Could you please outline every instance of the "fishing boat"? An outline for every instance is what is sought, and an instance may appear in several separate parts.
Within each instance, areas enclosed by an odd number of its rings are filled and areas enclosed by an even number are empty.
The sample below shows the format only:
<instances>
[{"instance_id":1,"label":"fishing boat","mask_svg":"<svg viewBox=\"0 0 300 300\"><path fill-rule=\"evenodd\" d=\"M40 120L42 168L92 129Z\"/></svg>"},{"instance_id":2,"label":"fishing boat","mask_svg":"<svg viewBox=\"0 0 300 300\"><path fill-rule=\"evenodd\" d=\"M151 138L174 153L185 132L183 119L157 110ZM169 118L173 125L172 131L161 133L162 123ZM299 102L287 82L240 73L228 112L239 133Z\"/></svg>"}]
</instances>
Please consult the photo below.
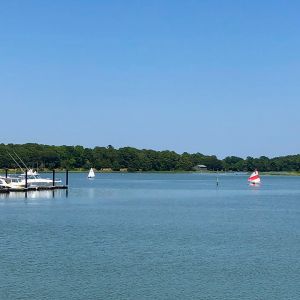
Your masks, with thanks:
<instances>
[{"instance_id":1,"label":"fishing boat","mask_svg":"<svg viewBox=\"0 0 300 300\"><path fill-rule=\"evenodd\" d=\"M26 185L32 187L51 186L57 183L61 183L61 180L55 180L53 183L53 179L49 178L42 178L38 172L28 168L24 161L20 158L18 154L13 151L13 152L16 157L15 157L11 154L8 152L9 155L21 170L23 172L19 177L21 181L21 182L24 186ZM20 164L21 163L23 165L23 169ZM24 171L24 167L27 172ZM27 179L26 181L26 177L27 175ZM18 159L20 162L19 164Z\"/></svg>"},{"instance_id":2,"label":"fishing boat","mask_svg":"<svg viewBox=\"0 0 300 300\"><path fill-rule=\"evenodd\" d=\"M257 185L261 183L261 180L258 172L255 168L255 170L250 176L248 179L249 183L252 185Z\"/></svg>"},{"instance_id":3,"label":"fishing boat","mask_svg":"<svg viewBox=\"0 0 300 300\"><path fill-rule=\"evenodd\" d=\"M40 176L40 174L35 171L31 170L33 169L28 169L27 172L27 184L32 187L48 186L52 186L53 184L53 179L49 178L44 178ZM26 179L26 173L24 173L20 175L21 180L25 183ZM61 181L62 180L58 179L54 181L54 184L61 183Z\"/></svg>"},{"instance_id":4,"label":"fishing boat","mask_svg":"<svg viewBox=\"0 0 300 300\"><path fill-rule=\"evenodd\" d=\"M95 174L93 168L91 168L88 174L88 178L94 178L95 176Z\"/></svg>"}]
</instances>

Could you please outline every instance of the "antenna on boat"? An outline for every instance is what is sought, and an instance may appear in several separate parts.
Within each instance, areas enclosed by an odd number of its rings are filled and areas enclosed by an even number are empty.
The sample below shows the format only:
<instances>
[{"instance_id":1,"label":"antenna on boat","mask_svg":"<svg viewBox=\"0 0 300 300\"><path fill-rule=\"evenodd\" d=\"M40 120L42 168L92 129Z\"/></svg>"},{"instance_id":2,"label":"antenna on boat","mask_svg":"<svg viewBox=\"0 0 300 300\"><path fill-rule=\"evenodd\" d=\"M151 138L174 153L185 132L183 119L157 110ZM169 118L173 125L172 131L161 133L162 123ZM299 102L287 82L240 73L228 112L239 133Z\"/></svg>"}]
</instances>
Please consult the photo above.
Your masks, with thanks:
<instances>
[{"instance_id":1,"label":"antenna on boat","mask_svg":"<svg viewBox=\"0 0 300 300\"><path fill-rule=\"evenodd\" d=\"M29 170L25 163L24 162L18 155L13 149L14 154L17 156L17 157L22 163L25 167L28 171Z\"/></svg>"},{"instance_id":2,"label":"antenna on boat","mask_svg":"<svg viewBox=\"0 0 300 300\"><path fill-rule=\"evenodd\" d=\"M8 154L13 160L21 170L24 174L24 171L22 167L20 165L11 154L7 151Z\"/></svg>"}]
</instances>

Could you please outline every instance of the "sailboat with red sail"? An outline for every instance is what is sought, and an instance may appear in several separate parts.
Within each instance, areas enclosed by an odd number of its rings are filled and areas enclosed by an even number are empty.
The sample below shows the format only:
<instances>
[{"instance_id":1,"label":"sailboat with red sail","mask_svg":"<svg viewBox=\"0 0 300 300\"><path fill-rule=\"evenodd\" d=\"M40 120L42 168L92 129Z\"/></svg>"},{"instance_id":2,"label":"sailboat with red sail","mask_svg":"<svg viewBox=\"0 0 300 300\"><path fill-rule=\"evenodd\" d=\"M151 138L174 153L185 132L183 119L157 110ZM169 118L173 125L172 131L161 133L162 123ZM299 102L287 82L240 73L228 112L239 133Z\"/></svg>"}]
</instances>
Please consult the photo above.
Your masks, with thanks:
<instances>
[{"instance_id":1,"label":"sailboat with red sail","mask_svg":"<svg viewBox=\"0 0 300 300\"><path fill-rule=\"evenodd\" d=\"M258 170L255 169L255 170L250 176L248 179L249 183L253 185L256 185L261 183L260 175L259 174Z\"/></svg>"}]
</instances>

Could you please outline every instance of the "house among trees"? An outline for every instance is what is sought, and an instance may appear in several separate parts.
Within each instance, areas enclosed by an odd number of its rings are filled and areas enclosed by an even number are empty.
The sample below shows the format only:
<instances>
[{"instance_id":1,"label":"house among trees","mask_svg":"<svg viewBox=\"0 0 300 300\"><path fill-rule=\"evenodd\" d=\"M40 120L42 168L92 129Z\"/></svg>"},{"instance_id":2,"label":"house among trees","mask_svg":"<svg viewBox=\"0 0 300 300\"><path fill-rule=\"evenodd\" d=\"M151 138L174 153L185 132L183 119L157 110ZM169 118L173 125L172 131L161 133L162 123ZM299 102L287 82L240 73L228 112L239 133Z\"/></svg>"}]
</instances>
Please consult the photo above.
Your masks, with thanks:
<instances>
[{"instance_id":1,"label":"house among trees","mask_svg":"<svg viewBox=\"0 0 300 300\"><path fill-rule=\"evenodd\" d=\"M207 170L207 166L203 165L195 165L197 166L193 167L194 170L199 171L206 171Z\"/></svg>"},{"instance_id":2,"label":"house among trees","mask_svg":"<svg viewBox=\"0 0 300 300\"><path fill-rule=\"evenodd\" d=\"M100 171L103 172L111 172L112 170L112 168L101 168Z\"/></svg>"}]
</instances>

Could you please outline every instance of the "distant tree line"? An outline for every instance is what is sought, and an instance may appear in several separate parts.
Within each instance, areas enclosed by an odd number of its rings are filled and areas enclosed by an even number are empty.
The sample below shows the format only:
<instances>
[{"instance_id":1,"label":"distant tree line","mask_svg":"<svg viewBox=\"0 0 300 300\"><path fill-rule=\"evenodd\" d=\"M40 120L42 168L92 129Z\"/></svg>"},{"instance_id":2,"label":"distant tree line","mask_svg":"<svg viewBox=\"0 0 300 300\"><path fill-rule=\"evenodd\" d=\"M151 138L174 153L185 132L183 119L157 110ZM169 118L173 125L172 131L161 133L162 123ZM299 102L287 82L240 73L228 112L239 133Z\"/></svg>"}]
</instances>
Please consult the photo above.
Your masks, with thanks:
<instances>
[{"instance_id":1,"label":"distant tree line","mask_svg":"<svg viewBox=\"0 0 300 300\"><path fill-rule=\"evenodd\" d=\"M110 145L106 147L85 148L82 146L54 146L31 143L25 144L0 144L0 168L19 168L17 163L21 164L19 160L14 161L10 155L14 156L18 155L28 167L32 168L47 169L59 169L66 168L70 170L75 169L88 169L92 167L99 170L104 169L111 169L115 171L122 169L126 169L129 171L191 171L197 165L205 165L208 170L243 171L251 171L256 168L262 171L300 171L300 155L293 155L271 158L263 156L258 158L248 157L245 159L234 156L227 157L222 160L218 159L214 154L210 156L199 153L190 154L185 152L181 154L172 151L158 151L143 149L142 150L130 147L125 147L116 149Z\"/></svg>"}]
</instances>

